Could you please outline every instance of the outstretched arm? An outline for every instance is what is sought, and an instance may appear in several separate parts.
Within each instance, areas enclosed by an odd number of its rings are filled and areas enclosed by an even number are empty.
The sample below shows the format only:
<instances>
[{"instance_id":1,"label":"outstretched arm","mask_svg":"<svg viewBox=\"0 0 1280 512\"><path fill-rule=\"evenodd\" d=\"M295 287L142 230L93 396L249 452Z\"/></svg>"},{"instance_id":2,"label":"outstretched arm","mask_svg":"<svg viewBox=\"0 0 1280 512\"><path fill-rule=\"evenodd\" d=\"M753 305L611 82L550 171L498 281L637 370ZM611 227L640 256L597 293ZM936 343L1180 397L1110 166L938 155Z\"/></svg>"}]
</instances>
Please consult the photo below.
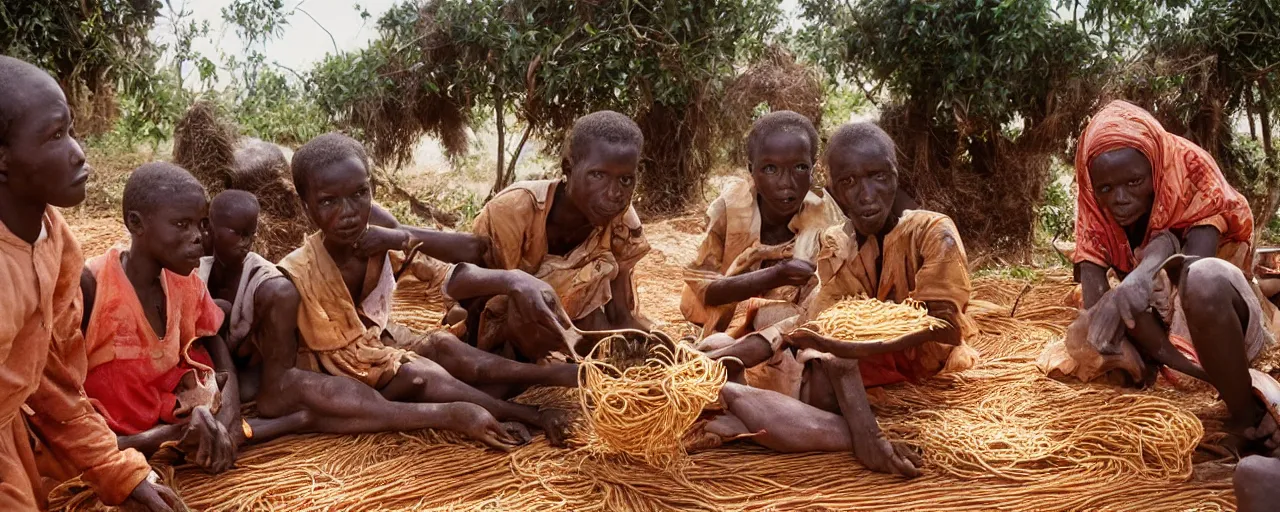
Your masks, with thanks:
<instances>
[{"instance_id":1,"label":"outstretched arm","mask_svg":"<svg viewBox=\"0 0 1280 512\"><path fill-rule=\"evenodd\" d=\"M405 242L399 248L418 246L420 251L426 255L448 263L470 263L483 266L489 245L484 238L468 233L448 232L404 225L398 222L391 214L375 204L372 209L369 221L371 225L398 231L404 234Z\"/></svg>"},{"instance_id":2,"label":"outstretched arm","mask_svg":"<svg viewBox=\"0 0 1280 512\"><path fill-rule=\"evenodd\" d=\"M899 351L918 346L926 342L935 342L950 345L959 345L961 341L961 333L957 325L959 313L952 303L931 301L926 303L930 315L948 322L945 327L918 331L888 341L876 343L856 343L830 338L808 330L799 330L787 336L788 343L799 348L809 348L828 353L843 359L855 359Z\"/></svg>"}]
</instances>

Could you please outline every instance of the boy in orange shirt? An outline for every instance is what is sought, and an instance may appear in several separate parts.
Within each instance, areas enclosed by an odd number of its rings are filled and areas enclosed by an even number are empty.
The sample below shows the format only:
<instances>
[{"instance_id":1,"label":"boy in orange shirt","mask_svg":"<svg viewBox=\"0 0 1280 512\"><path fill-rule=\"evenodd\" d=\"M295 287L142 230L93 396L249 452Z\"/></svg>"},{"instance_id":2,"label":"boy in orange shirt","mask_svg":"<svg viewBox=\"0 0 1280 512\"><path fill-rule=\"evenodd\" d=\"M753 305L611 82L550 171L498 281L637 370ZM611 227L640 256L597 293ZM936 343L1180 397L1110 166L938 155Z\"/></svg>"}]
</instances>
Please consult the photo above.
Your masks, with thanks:
<instances>
[{"instance_id":1,"label":"boy in orange shirt","mask_svg":"<svg viewBox=\"0 0 1280 512\"><path fill-rule=\"evenodd\" d=\"M52 77L28 63L0 55L0 287L6 290L4 307L0 308L0 510L45 509L47 497L43 494L30 438L35 433L56 457L81 473L105 504L126 503L154 511L167 511L180 500L166 487L152 483L150 467L138 452L118 449L115 437L82 391L84 346L80 332L81 302L78 285L83 264L78 245L56 207L71 207L83 201L88 173L83 152L72 137L72 118L64 95Z\"/></svg>"}]
</instances>

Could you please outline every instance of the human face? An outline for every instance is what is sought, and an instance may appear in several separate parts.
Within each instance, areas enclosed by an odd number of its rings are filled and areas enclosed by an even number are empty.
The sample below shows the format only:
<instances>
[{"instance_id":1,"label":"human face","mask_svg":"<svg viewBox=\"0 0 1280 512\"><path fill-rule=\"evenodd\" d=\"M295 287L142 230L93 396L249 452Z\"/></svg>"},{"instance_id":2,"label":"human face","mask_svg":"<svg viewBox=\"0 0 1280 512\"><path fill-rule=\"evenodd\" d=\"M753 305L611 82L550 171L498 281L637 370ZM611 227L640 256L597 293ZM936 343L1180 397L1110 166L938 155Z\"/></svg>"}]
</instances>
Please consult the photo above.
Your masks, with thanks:
<instances>
[{"instance_id":1,"label":"human face","mask_svg":"<svg viewBox=\"0 0 1280 512\"><path fill-rule=\"evenodd\" d=\"M775 132L765 138L755 150L750 163L751 175L760 198L762 210L780 217L790 217L799 212L803 204L803 200L812 184L812 147L806 134L791 132Z\"/></svg>"},{"instance_id":2,"label":"human face","mask_svg":"<svg viewBox=\"0 0 1280 512\"><path fill-rule=\"evenodd\" d=\"M827 156L828 170L830 177L827 189L845 214L852 222L858 233L867 236L878 234L883 228L891 212L898 186L897 172L892 162L882 149L862 145L831 149Z\"/></svg>"},{"instance_id":3,"label":"human face","mask_svg":"<svg viewBox=\"0 0 1280 512\"><path fill-rule=\"evenodd\" d=\"M310 218L321 230L329 241L342 245L355 244L366 231L371 210L373 189L364 163L356 157L350 157L312 171L306 184L306 195L304 205Z\"/></svg>"},{"instance_id":4,"label":"human face","mask_svg":"<svg viewBox=\"0 0 1280 512\"><path fill-rule=\"evenodd\" d=\"M14 89L18 91L15 100L19 113L0 145L0 181L12 191L15 197L59 207L75 206L84 200L89 172L82 149L73 137L71 114L62 91L48 75L42 73L34 74Z\"/></svg>"},{"instance_id":5,"label":"human face","mask_svg":"<svg viewBox=\"0 0 1280 512\"><path fill-rule=\"evenodd\" d=\"M1093 192L1098 203L1109 211L1120 226L1127 228L1132 226L1152 211L1155 196L1151 163L1140 151L1130 148L1123 148L1103 153L1093 158L1089 164L1089 175Z\"/></svg>"},{"instance_id":6,"label":"human face","mask_svg":"<svg viewBox=\"0 0 1280 512\"><path fill-rule=\"evenodd\" d=\"M605 226L613 219L625 212L630 205L636 183L636 171L639 163L640 149L634 145L592 141L580 160L569 165L566 193L570 200L594 227Z\"/></svg>"},{"instance_id":7,"label":"human face","mask_svg":"<svg viewBox=\"0 0 1280 512\"><path fill-rule=\"evenodd\" d=\"M237 265L243 262L253 244L258 226L258 211L248 206L234 205L225 210L213 212L210 217L210 227L215 259L220 263L227 265Z\"/></svg>"},{"instance_id":8,"label":"human face","mask_svg":"<svg viewBox=\"0 0 1280 512\"><path fill-rule=\"evenodd\" d=\"M186 191L177 194L145 215L137 211L130 211L126 219L134 239L133 250L142 250L168 270L180 275L188 275L199 266L200 259L204 254L204 236L201 224L207 215L208 203L202 191Z\"/></svg>"}]
</instances>

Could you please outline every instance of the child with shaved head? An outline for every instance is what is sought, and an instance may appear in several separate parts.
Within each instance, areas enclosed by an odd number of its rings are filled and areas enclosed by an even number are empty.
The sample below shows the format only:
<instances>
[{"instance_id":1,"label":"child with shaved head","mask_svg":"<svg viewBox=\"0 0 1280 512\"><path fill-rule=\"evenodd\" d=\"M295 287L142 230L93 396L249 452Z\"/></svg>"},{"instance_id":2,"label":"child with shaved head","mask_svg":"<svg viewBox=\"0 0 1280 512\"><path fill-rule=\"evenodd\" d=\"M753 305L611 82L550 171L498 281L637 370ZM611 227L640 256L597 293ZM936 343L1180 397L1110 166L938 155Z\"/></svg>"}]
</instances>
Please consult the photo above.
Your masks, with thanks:
<instances>
[{"instance_id":1,"label":"child with shaved head","mask_svg":"<svg viewBox=\"0 0 1280 512\"><path fill-rule=\"evenodd\" d=\"M824 157L829 174L826 190L844 213L845 222L827 229L821 239L816 265L820 287L804 306L801 314L776 325L784 335L775 340L748 336L733 345L709 354L715 358L735 357L748 367L757 366L774 375L756 380L769 386L774 395L759 395L760 390L726 387L729 409L741 424L738 430L727 429L726 435L766 431L786 448L851 449L860 461L873 470L911 476L918 475L919 458L904 447L885 441L868 403L865 388L922 379L944 371L960 370L972 365L977 353L963 342L973 330L972 321L965 313L971 291L965 254L953 222L943 214L922 210L905 210L898 198L896 148L886 133L871 123L843 125L830 139ZM877 344L850 343L800 331L786 334L844 298L861 296L897 302L911 298L925 303L930 315L946 321L948 327L922 331ZM795 349L796 369L762 365L776 351ZM772 396L775 407L762 407L757 401ZM779 395L793 397L804 405L778 400ZM778 417L777 411L789 410L790 422ZM734 405L734 394L753 399ZM716 428L734 427L735 423L722 421ZM787 436L784 429L805 434Z\"/></svg>"},{"instance_id":2,"label":"child with shaved head","mask_svg":"<svg viewBox=\"0 0 1280 512\"><path fill-rule=\"evenodd\" d=\"M386 399L374 389L353 379L264 363L264 355L277 356L283 346L296 347L295 333L296 320L283 329L271 321L272 304L280 287L291 286L276 266L251 250L258 226L259 202L253 194L239 190L227 190L215 197L210 207L209 222L214 256L208 259L208 286L215 300L224 304L228 313L223 333L237 368L241 399L258 401L258 412L265 418L280 418L275 422L259 419L248 420L253 427L253 442L260 442L285 433L357 433L415 430L429 428L453 428L460 416L484 414L483 410L471 404L425 404L397 402ZM259 393L264 382L269 386L266 392Z\"/></svg>"},{"instance_id":3,"label":"child with shaved head","mask_svg":"<svg viewBox=\"0 0 1280 512\"><path fill-rule=\"evenodd\" d=\"M115 247L87 262L82 284L86 305L85 337L89 359L85 391L120 438L120 446L136 448L149 454L172 442L195 456L194 463L217 473L232 466L243 430L234 370L222 339L216 335L224 316L195 272L204 253L202 222L206 218L208 201L203 186L184 169L164 162L140 166L129 177L122 200L125 224L133 240L128 248ZM225 379L227 385L219 387L218 378Z\"/></svg>"},{"instance_id":4,"label":"child with shaved head","mask_svg":"<svg viewBox=\"0 0 1280 512\"><path fill-rule=\"evenodd\" d=\"M493 198L477 217L473 232L490 241L484 264L490 268L524 271L551 285L573 324L584 330L647 327L648 322L639 315L632 277L634 266L649 249L638 217L631 205L644 138L634 121L617 112L599 111L577 119L564 145L561 162L562 179L516 182ZM553 352L566 350L562 326L545 326L507 306L504 297L485 301L469 303L468 338L482 349L537 360Z\"/></svg>"},{"instance_id":5,"label":"child with shaved head","mask_svg":"<svg viewBox=\"0 0 1280 512\"><path fill-rule=\"evenodd\" d=\"M708 209L708 230L685 276L686 285L680 308L689 321L703 326L704 339L699 348L709 351L744 336L781 338L782 332L768 328L778 321L800 314L800 307L817 287L815 260L821 231L843 219L835 202L811 190L813 173L820 143L816 129L807 118L790 110L768 113L754 123L746 141L750 179L730 182ZM796 366L789 351L777 351L765 367ZM773 374L753 368L747 371L747 381L760 385L757 379Z\"/></svg>"},{"instance_id":6,"label":"child with shaved head","mask_svg":"<svg viewBox=\"0 0 1280 512\"><path fill-rule=\"evenodd\" d=\"M72 117L62 90L51 76L30 64L0 55L0 289L4 290L4 305L0 309L0 510L43 510L47 505L30 440L34 436L61 462L88 482L105 504L126 503L154 511L165 511L180 502L169 488L152 483L151 470L144 457L134 450L119 450L114 435L83 394L84 341L79 329L83 309L78 286L83 265L79 247L57 207L71 207L83 201L88 173L83 152L73 137Z\"/></svg>"},{"instance_id":7,"label":"child with shaved head","mask_svg":"<svg viewBox=\"0 0 1280 512\"><path fill-rule=\"evenodd\" d=\"M552 326L558 317L553 293L545 284L522 272L483 269L467 262L482 259L485 243L471 234L445 233L404 226L372 203L373 188L367 155L360 144L347 136L333 133L316 137L297 151L291 163L295 187L310 219L320 229L279 264L287 279L269 280L259 292L271 331L258 342L264 362L262 384L258 398L259 410L271 415L306 409L319 416L356 414L374 390L385 399L431 408L438 427L460 431L499 449L528 440L521 423L545 430L554 445L562 442L565 427L563 411L540 411L486 393L474 386L576 385L576 366L567 364L544 366L519 363L477 349L444 332L418 334L390 321L391 298L397 282L391 253L419 253L457 264L449 270L443 289L445 295L464 300L477 295L507 295L520 309ZM359 395L347 384L327 383L320 401L327 400L340 405L343 411L323 411L304 394L288 393L298 388L293 368L349 379L366 387Z\"/></svg>"}]
</instances>

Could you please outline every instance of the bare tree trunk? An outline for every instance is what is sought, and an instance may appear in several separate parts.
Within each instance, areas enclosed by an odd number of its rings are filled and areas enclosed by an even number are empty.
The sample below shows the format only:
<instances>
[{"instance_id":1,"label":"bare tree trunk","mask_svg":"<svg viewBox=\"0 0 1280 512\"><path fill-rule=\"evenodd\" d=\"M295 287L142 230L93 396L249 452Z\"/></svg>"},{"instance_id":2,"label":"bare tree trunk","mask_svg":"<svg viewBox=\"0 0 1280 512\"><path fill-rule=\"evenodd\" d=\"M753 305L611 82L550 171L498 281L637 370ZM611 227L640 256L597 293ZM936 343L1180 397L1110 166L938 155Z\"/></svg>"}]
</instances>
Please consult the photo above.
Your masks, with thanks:
<instances>
[{"instance_id":1,"label":"bare tree trunk","mask_svg":"<svg viewBox=\"0 0 1280 512\"><path fill-rule=\"evenodd\" d=\"M1267 193L1264 203L1259 210L1254 224L1264 229L1275 214L1280 198L1280 176L1276 176L1280 171L1280 160L1278 160L1272 137L1271 110L1267 94L1270 89L1265 77L1258 82L1259 100L1257 105L1260 115L1260 125L1266 164L1268 168L1266 181Z\"/></svg>"},{"instance_id":2,"label":"bare tree trunk","mask_svg":"<svg viewBox=\"0 0 1280 512\"><path fill-rule=\"evenodd\" d=\"M515 170L522 150L530 136L533 129L532 123L525 128L520 140L514 150L507 168L506 175L507 186L515 181Z\"/></svg>"},{"instance_id":3,"label":"bare tree trunk","mask_svg":"<svg viewBox=\"0 0 1280 512\"><path fill-rule=\"evenodd\" d=\"M487 200L503 190L507 186L506 177L506 168L504 164L505 150L505 142L504 138L505 134L504 105L504 95L495 87L495 104L497 139L497 162L495 174L495 182Z\"/></svg>"},{"instance_id":4,"label":"bare tree trunk","mask_svg":"<svg viewBox=\"0 0 1280 512\"><path fill-rule=\"evenodd\" d=\"M1244 93L1246 106L1245 107L1245 111L1248 122L1249 130L1251 138L1255 141L1257 141L1258 137L1255 126L1255 122L1253 116L1255 109L1253 98L1252 88L1246 87Z\"/></svg>"}]
</instances>

